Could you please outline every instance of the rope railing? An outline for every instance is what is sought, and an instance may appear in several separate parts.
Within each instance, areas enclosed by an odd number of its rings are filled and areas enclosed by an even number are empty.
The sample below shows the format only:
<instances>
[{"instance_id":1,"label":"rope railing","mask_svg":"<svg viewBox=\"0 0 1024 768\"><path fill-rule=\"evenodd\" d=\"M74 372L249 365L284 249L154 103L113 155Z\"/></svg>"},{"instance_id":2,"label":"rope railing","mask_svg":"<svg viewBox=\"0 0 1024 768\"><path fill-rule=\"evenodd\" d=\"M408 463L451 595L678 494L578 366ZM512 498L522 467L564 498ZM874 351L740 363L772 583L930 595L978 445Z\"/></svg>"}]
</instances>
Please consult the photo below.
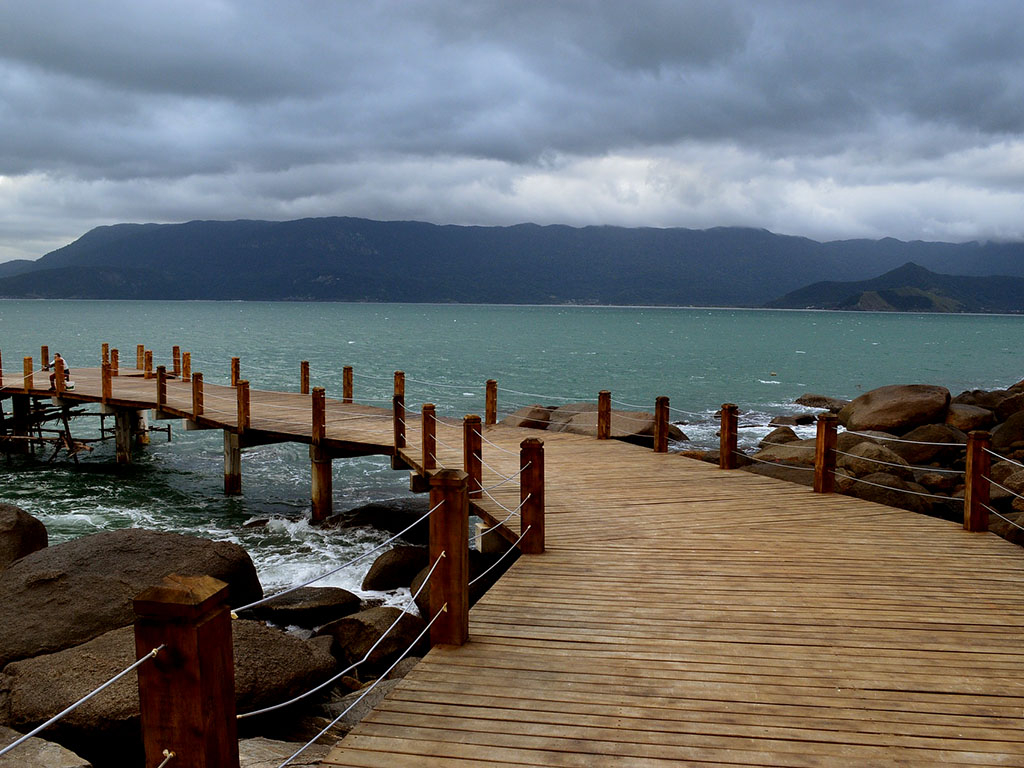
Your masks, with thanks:
<instances>
[{"instance_id":1,"label":"rope railing","mask_svg":"<svg viewBox=\"0 0 1024 768\"><path fill-rule=\"evenodd\" d=\"M641 405L633 404L612 398L611 398L610 402L614 404L633 409L638 410L652 410L653 407L650 405Z\"/></svg>"},{"instance_id":2,"label":"rope railing","mask_svg":"<svg viewBox=\"0 0 1024 768\"><path fill-rule=\"evenodd\" d=\"M485 443L504 453L519 456L517 451L510 450L489 440L480 430L474 430L475 434L481 438Z\"/></svg>"},{"instance_id":3,"label":"rope railing","mask_svg":"<svg viewBox=\"0 0 1024 768\"><path fill-rule=\"evenodd\" d=\"M272 595L234 609L235 614L263 605L312 584L336 573L360 561L381 550L421 523L443 505L438 503L417 520L376 547L312 579Z\"/></svg>"},{"instance_id":4,"label":"rope railing","mask_svg":"<svg viewBox=\"0 0 1024 768\"><path fill-rule=\"evenodd\" d=\"M1006 517L996 510L987 504L980 505L989 513L999 518L1013 527L1024 531L1024 526Z\"/></svg>"},{"instance_id":5,"label":"rope railing","mask_svg":"<svg viewBox=\"0 0 1024 768\"><path fill-rule=\"evenodd\" d=\"M496 484L481 489L485 491L493 490L504 485L520 476L524 470L528 469L531 465L531 462L528 463L522 466L512 476L505 476L500 473L495 473L505 478Z\"/></svg>"},{"instance_id":6,"label":"rope railing","mask_svg":"<svg viewBox=\"0 0 1024 768\"><path fill-rule=\"evenodd\" d=\"M1024 496L1006 487L990 477L985 478L989 483L989 484L1009 494L1016 499L1024 500Z\"/></svg>"},{"instance_id":7,"label":"rope railing","mask_svg":"<svg viewBox=\"0 0 1024 768\"><path fill-rule=\"evenodd\" d=\"M504 483L514 479L518 472L511 476L507 475L493 467L485 461L480 453L473 453L474 457L480 461L481 465L497 476L503 479Z\"/></svg>"},{"instance_id":8,"label":"rope railing","mask_svg":"<svg viewBox=\"0 0 1024 768\"><path fill-rule=\"evenodd\" d=\"M176 757L176 753L168 749L163 749L163 755L164 759L158 764L157 768L164 768Z\"/></svg>"},{"instance_id":9,"label":"rope railing","mask_svg":"<svg viewBox=\"0 0 1024 768\"><path fill-rule=\"evenodd\" d=\"M135 670L147 661L155 658L166 646L161 644L108 680L47 721L0 750L0 757L10 752L20 745L60 720L131 672Z\"/></svg>"},{"instance_id":10,"label":"rope railing","mask_svg":"<svg viewBox=\"0 0 1024 768\"><path fill-rule=\"evenodd\" d=\"M945 447L955 447L964 448L964 444L960 443L919 441L867 433L850 430L846 430L846 433L867 438L873 440L879 440L906 444L926 446Z\"/></svg>"},{"instance_id":11,"label":"rope railing","mask_svg":"<svg viewBox=\"0 0 1024 768\"><path fill-rule=\"evenodd\" d=\"M528 494L515 509L511 510L497 502L504 510L508 511L508 515L503 519L480 533L470 538L470 542L479 542L485 536L493 532L506 523L513 517L520 513L522 508L526 503L531 498L532 494Z\"/></svg>"},{"instance_id":12,"label":"rope railing","mask_svg":"<svg viewBox=\"0 0 1024 768\"><path fill-rule=\"evenodd\" d=\"M787 443L781 443L772 441L762 440L758 445L766 445L776 447L784 447L799 450L805 450L814 451L816 447L804 444L798 444L798 441L794 441Z\"/></svg>"},{"instance_id":13,"label":"rope railing","mask_svg":"<svg viewBox=\"0 0 1024 768\"><path fill-rule=\"evenodd\" d=\"M287 701L257 710L235 716L239 720L275 711L292 705L322 690L334 682L360 666L368 660L372 654L397 626L411 607L415 605L416 600L427 585L441 561L447 554L443 551L431 567L418 588L411 596L400 614L371 646L360 659L311 689Z\"/></svg>"},{"instance_id":14,"label":"rope railing","mask_svg":"<svg viewBox=\"0 0 1024 768\"><path fill-rule=\"evenodd\" d=\"M753 462L775 466L795 469L803 471L815 472L815 467L778 461L772 461L755 457L756 456L749 456L737 450L736 455L741 456Z\"/></svg>"},{"instance_id":15,"label":"rope railing","mask_svg":"<svg viewBox=\"0 0 1024 768\"><path fill-rule=\"evenodd\" d=\"M566 402L596 402L596 398L583 396L581 397L568 397L552 395L544 395L516 390L506 387L502 387L502 392L526 397L537 398L544 400L560 400Z\"/></svg>"},{"instance_id":16,"label":"rope railing","mask_svg":"<svg viewBox=\"0 0 1024 768\"><path fill-rule=\"evenodd\" d=\"M918 466L887 461L875 458L866 457L835 449L835 454L859 460L898 468L906 470L916 470L939 473L950 474L963 474L962 470L946 469L947 468Z\"/></svg>"},{"instance_id":17,"label":"rope railing","mask_svg":"<svg viewBox=\"0 0 1024 768\"><path fill-rule=\"evenodd\" d=\"M485 489L481 489L484 495L486 495L491 501L510 514L515 514L520 511L530 497L530 495L523 499L515 509L511 509L504 504Z\"/></svg>"},{"instance_id":18,"label":"rope railing","mask_svg":"<svg viewBox=\"0 0 1024 768\"><path fill-rule=\"evenodd\" d=\"M440 615L448 610L446 602L430 620L416 638L400 656L390 665L386 671L364 690L360 696L356 699L314 737L278 766L278 768L285 768L303 752L321 738L343 718L371 692L376 686L390 674L399 663L407 657L429 631Z\"/></svg>"},{"instance_id":19,"label":"rope railing","mask_svg":"<svg viewBox=\"0 0 1024 768\"><path fill-rule=\"evenodd\" d=\"M528 526L522 532L515 542L498 558L492 564L473 579L468 582L468 586L472 586L479 581L504 560L522 541L532 528L532 526Z\"/></svg>"},{"instance_id":20,"label":"rope railing","mask_svg":"<svg viewBox=\"0 0 1024 768\"><path fill-rule=\"evenodd\" d=\"M850 481L900 493L948 502L952 500L952 497L933 494L906 489L902 489L888 486L852 476L846 476Z\"/></svg>"},{"instance_id":21,"label":"rope railing","mask_svg":"<svg viewBox=\"0 0 1024 768\"><path fill-rule=\"evenodd\" d=\"M1004 461L1023 469L1024 469L1024 464L1008 457L1002 455L988 448L982 449L990 456L1000 461Z\"/></svg>"}]
</instances>

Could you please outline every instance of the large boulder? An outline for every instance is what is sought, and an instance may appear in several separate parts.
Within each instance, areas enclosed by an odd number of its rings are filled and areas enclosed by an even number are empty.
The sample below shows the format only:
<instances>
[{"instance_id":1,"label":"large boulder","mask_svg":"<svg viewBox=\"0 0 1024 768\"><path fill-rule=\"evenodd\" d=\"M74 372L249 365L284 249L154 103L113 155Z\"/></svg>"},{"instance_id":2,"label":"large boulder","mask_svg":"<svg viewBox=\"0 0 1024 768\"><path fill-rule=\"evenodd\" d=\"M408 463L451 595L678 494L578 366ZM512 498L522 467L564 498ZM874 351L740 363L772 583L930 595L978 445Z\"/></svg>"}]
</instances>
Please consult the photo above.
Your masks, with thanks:
<instances>
[{"instance_id":1,"label":"large boulder","mask_svg":"<svg viewBox=\"0 0 1024 768\"><path fill-rule=\"evenodd\" d=\"M947 465L952 463L964 456L967 437L962 431L944 424L931 424L918 427L905 434L902 439L908 442L893 442L886 444L891 450L913 465L924 465L932 463Z\"/></svg>"},{"instance_id":2,"label":"large boulder","mask_svg":"<svg viewBox=\"0 0 1024 768\"><path fill-rule=\"evenodd\" d=\"M365 591L385 591L408 587L419 572L428 564L429 555L427 546L398 545L382 554L374 561L363 580L361 588Z\"/></svg>"},{"instance_id":3,"label":"large boulder","mask_svg":"<svg viewBox=\"0 0 1024 768\"><path fill-rule=\"evenodd\" d=\"M208 575L229 583L231 604L239 605L261 598L262 592L253 563L246 552L237 544L140 529L126 529L96 534L42 549L18 560L0 574L0 592L4 601L4 626L0 638L0 669L8 662L81 644L110 630L134 622L132 600L145 589L159 583L167 574Z\"/></svg>"},{"instance_id":4,"label":"large boulder","mask_svg":"<svg viewBox=\"0 0 1024 768\"><path fill-rule=\"evenodd\" d=\"M834 413L837 413L850 402L849 400L831 397L819 394L807 393L797 398L793 403L807 407L826 409Z\"/></svg>"},{"instance_id":5,"label":"large boulder","mask_svg":"<svg viewBox=\"0 0 1024 768\"><path fill-rule=\"evenodd\" d=\"M547 429L554 432L564 431L566 424L578 415L586 413L596 413L598 409L597 404L592 402L578 402L574 403L568 403L557 407L550 411L549 416L549 423Z\"/></svg>"},{"instance_id":6,"label":"large boulder","mask_svg":"<svg viewBox=\"0 0 1024 768\"><path fill-rule=\"evenodd\" d=\"M1024 512L1024 480L1024 470L1020 470L1005 478L1000 484L1010 492L1012 496L1011 508L1018 512Z\"/></svg>"},{"instance_id":7,"label":"large boulder","mask_svg":"<svg viewBox=\"0 0 1024 768\"><path fill-rule=\"evenodd\" d=\"M134 627L122 627L75 647L9 664L0 676L0 718L18 728L29 729L45 721L128 666L135 658ZM244 713L288 700L328 678L336 668L336 660L315 645L256 621L232 621L234 668L237 712ZM109 765L131 764L141 750L138 687L135 675L128 675L77 709L47 731L52 738L97 762Z\"/></svg>"},{"instance_id":8,"label":"large boulder","mask_svg":"<svg viewBox=\"0 0 1024 768\"><path fill-rule=\"evenodd\" d=\"M656 420L653 414L643 411L628 411L612 410L610 416L610 438L647 446L652 446ZM598 417L596 410L577 414L562 425L560 431L576 434L596 436ZM670 423L668 427L668 439L674 441L680 441L689 439L680 428Z\"/></svg>"},{"instance_id":9,"label":"large boulder","mask_svg":"<svg viewBox=\"0 0 1024 768\"><path fill-rule=\"evenodd\" d=\"M297 626L311 629L358 611L361 606L361 600L357 595L338 587L316 587L308 586L288 593L270 602L252 609L245 617L268 621L281 626Z\"/></svg>"},{"instance_id":10,"label":"large boulder","mask_svg":"<svg viewBox=\"0 0 1024 768\"><path fill-rule=\"evenodd\" d=\"M757 461L813 466L815 462L816 439L797 439L781 444L767 445L761 450L750 457Z\"/></svg>"},{"instance_id":11,"label":"large boulder","mask_svg":"<svg viewBox=\"0 0 1024 768\"><path fill-rule=\"evenodd\" d=\"M837 490L854 496L888 506L905 509L923 514L930 514L933 510L928 499L916 494L927 493L927 489L912 481L907 480L887 472L875 472L860 479L864 482L858 482L852 479L840 479L837 475Z\"/></svg>"},{"instance_id":12,"label":"large boulder","mask_svg":"<svg viewBox=\"0 0 1024 768\"><path fill-rule=\"evenodd\" d=\"M403 536L405 540L419 544L426 544L429 539L429 518L420 520L430 509L429 500L425 495L406 498L394 498L361 506L332 516L322 523L324 527L335 528L372 527L395 535L412 526Z\"/></svg>"},{"instance_id":13,"label":"large boulder","mask_svg":"<svg viewBox=\"0 0 1024 768\"><path fill-rule=\"evenodd\" d=\"M547 429L553 408L535 404L523 407L502 419L500 423L514 427L522 427L538 429Z\"/></svg>"},{"instance_id":14,"label":"large boulder","mask_svg":"<svg viewBox=\"0 0 1024 768\"><path fill-rule=\"evenodd\" d=\"M975 389L962 392L950 400L952 404L961 404L981 407L993 411L1010 394L1005 390L994 390L990 391L986 390Z\"/></svg>"},{"instance_id":15,"label":"large boulder","mask_svg":"<svg viewBox=\"0 0 1024 768\"><path fill-rule=\"evenodd\" d=\"M844 469L849 474L855 477L863 477L874 473L883 472L893 475L905 480L913 480L913 473L908 464L903 458L885 446L866 441L858 444L837 458L837 467Z\"/></svg>"},{"instance_id":16,"label":"large boulder","mask_svg":"<svg viewBox=\"0 0 1024 768\"><path fill-rule=\"evenodd\" d=\"M950 401L949 391L943 387L921 384L884 386L870 391L858 397L840 411L839 416L840 423L849 430L859 431L876 430L902 434L920 425L944 422Z\"/></svg>"},{"instance_id":17,"label":"large boulder","mask_svg":"<svg viewBox=\"0 0 1024 768\"><path fill-rule=\"evenodd\" d=\"M995 417L991 410L977 406L955 403L951 403L947 415L946 424L967 433L976 430L988 430L995 422Z\"/></svg>"},{"instance_id":18,"label":"large boulder","mask_svg":"<svg viewBox=\"0 0 1024 768\"><path fill-rule=\"evenodd\" d=\"M91 768L91 763L58 744L35 737L24 742L14 750L0 758L0 768ZM21 738L23 734L12 729L0 726L0 748L5 747Z\"/></svg>"},{"instance_id":19,"label":"large boulder","mask_svg":"<svg viewBox=\"0 0 1024 768\"><path fill-rule=\"evenodd\" d=\"M1000 402L994 411L996 419L1001 422L1006 420L1014 414L1024 410L1024 392L1019 392L1009 396Z\"/></svg>"},{"instance_id":20,"label":"large boulder","mask_svg":"<svg viewBox=\"0 0 1024 768\"><path fill-rule=\"evenodd\" d=\"M14 561L46 547L48 543L48 535L45 527L40 521L23 510L13 505L0 502L0 570L7 568Z\"/></svg>"},{"instance_id":21,"label":"large boulder","mask_svg":"<svg viewBox=\"0 0 1024 768\"><path fill-rule=\"evenodd\" d=\"M425 623L421 618L393 607L378 607L363 611L330 623L319 630L320 634L329 634L334 637L339 661L346 667L364 658L373 646L398 619L397 624L357 669L361 677L380 675L409 647L424 628ZM426 651L428 644L425 636L411 651L411 655L421 655Z\"/></svg>"},{"instance_id":22,"label":"large boulder","mask_svg":"<svg viewBox=\"0 0 1024 768\"><path fill-rule=\"evenodd\" d=\"M1024 448L1024 410L1011 415L1008 419L993 430L991 436L991 442L994 450L1002 453Z\"/></svg>"},{"instance_id":23,"label":"large boulder","mask_svg":"<svg viewBox=\"0 0 1024 768\"><path fill-rule=\"evenodd\" d=\"M804 414L788 415L781 415L773 417L769 422L769 426L775 427L790 426L807 426L815 423L816 419L814 415L805 413Z\"/></svg>"},{"instance_id":24,"label":"large boulder","mask_svg":"<svg viewBox=\"0 0 1024 768\"><path fill-rule=\"evenodd\" d=\"M764 449L774 444L779 444L788 443L800 440L799 436L795 432L790 426L779 426L771 431L763 438L759 444L759 449Z\"/></svg>"}]
</instances>

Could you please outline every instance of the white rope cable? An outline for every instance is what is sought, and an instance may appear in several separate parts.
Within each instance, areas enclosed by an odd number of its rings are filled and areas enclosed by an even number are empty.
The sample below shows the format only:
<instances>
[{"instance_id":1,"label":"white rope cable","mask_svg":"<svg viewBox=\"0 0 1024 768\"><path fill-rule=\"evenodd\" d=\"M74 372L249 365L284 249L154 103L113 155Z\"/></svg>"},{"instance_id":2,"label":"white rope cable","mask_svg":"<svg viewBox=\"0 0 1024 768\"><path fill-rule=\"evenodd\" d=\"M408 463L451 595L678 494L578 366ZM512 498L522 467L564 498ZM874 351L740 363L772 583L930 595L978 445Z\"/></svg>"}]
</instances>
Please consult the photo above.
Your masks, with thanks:
<instances>
[{"instance_id":1,"label":"white rope cable","mask_svg":"<svg viewBox=\"0 0 1024 768\"><path fill-rule=\"evenodd\" d=\"M393 376L378 376L356 372L353 368L352 374L354 378L361 378L374 380L389 381L393 381Z\"/></svg>"},{"instance_id":2,"label":"white rope cable","mask_svg":"<svg viewBox=\"0 0 1024 768\"><path fill-rule=\"evenodd\" d=\"M164 758L164 759L156 768L165 768L171 760L176 757L176 753L168 749L164 749L162 753Z\"/></svg>"},{"instance_id":3,"label":"white rope cable","mask_svg":"<svg viewBox=\"0 0 1024 768\"><path fill-rule=\"evenodd\" d=\"M951 497L925 493L920 492L907 489L900 489L883 485L852 476L847 476L848 479L854 482L860 483L900 493L934 499L947 502L956 500Z\"/></svg>"},{"instance_id":4,"label":"white rope cable","mask_svg":"<svg viewBox=\"0 0 1024 768\"><path fill-rule=\"evenodd\" d=\"M435 442L446 448L453 451L458 451L462 449L450 445L439 438L435 435Z\"/></svg>"},{"instance_id":5,"label":"white rope cable","mask_svg":"<svg viewBox=\"0 0 1024 768\"><path fill-rule=\"evenodd\" d=\"M334 726L382 681L416 646L425 635L441 614L447 611L447 602L441 608L427 624L413 642L380 677L367 687L360 696L308 742L277 767L284 768L310 746L318 740Z\"/></svg>"},{"instance_id":6,"label":"white rope cable","mask_svg":"<svg viewBox=\"0 0 1024 768\"><path fill-rule=\"evenodd\" d=\"M1024 526L1022 526L1016 522L1004 516L987 504L980 505L990 513L1006 522L1012 526L1021 530L1024 530Z\"/></svg>"},{"instance_id":7,"label":"white rope cable","mask_svg":"<svg viewBox=\"0 0 1024 768\"><path fill-rule=\"evenodd\" d=\"M610 398L610 402L618 405L639 410L651 410L653 406L649 405L641 405L633 404L615 399L616 398Z\"/></svg>"},{"instance_id":8,"label":"white rope cable","mask_svg":"<svg viewBox=\"0 0 1024 768\"><path fill-rule=\"evenodd\" d=\"M365 653L363 657L346 668L308 691L282 703L236 716L239 720L273 711L287 707L318 692L366 662L374 651L400 622L405 616L409 608L414 605L416 599L429 582L434 572L440 563L442 558L446 557L446 552L442 551L415 593L411 595L401 613Z\"/></svg>"},{"instance_id":9,"label":"white rope cable","mask_svg":"<svg viewBox=\"0 0 1024 768\"><path fill-rule=\"evenodd\" d=\"M990 477L986 477L986 478L990 484L1010 494L1015 498L1024 500L1024 496L1002 485Z\"/></svg>"},{"instance_id":10,"label":"white rope cable","mask_svg":"<svg viewBox=\"0 0 1024 768\"><path fill-rule=\"evenodd\" d=\"M486 496L493 502L507 512L514 514L520 511L522 507L531 494L528 494L527 499L523 499L515 509L511 509L505 505L487 491L483 489L481 489Z\"/></svg>"},{"instance_id":11,"label":"white rope cable","mask_svg":"<svg viewBox=\"0 0 1024 768\"><path fill-rule=\"evenodd\" d=\"M508 454L518 456L519 453L515 451L507 449L491 441L479 430L474 430L474 433L478 436L485 442L498 450Z\"/></svg>"},{"instance_id":12,"label":"white rope cable","mask_svg":"<svg viewBox=\"0 0 1024 768\"><path fill-rule=\"evenodd\" d=\"M439 468L444 469L448 469L439 459L435 453L429 453L434 462Z\"/></svg>"},{"instance_id":13,"label":"white rope cable","mask_svg":"<svg viewBox=\"0 0 1024 768\"><path fill-rule=\"evenodd\" d=\"M1009 458L1001 455L993 451L988 448L984 448L985 452L989 454L990 456L1002 461L1005 461L1024 469L1024 464Z\"/></svg>"},{"instance_id":14,"label":"white rope cable","mask_svg":"<svg viewBox=\"0 0 1024 768\"><path fill-rule=\"evenodd\" d=\"M769 465L814 472L816 468L803 465L785 463L787 462L771 461L736 452L736 455L738 455L755 462Z\"/></svg>"},{"instance_id":15,"label":"white rope cable","mask_svg":"<svg viewBox=\"0 0 1024 768\"><path fill-rule=\"evenodd\" d=\"M935 467L927 467L896 463L873 458L864 457L835 449L836 454L873 463L905 469L948 474L962 474L962 471Z\"/></svg>"},{"instance_id":16,"label":"white rope cable","mask_svg":"<svg viewBox=\"0 0 1024 768\"><path fill-rule=\"evenodd\" d=\"M481 453L477 453L473 456L480 461L481 465L499 477L503 478L506 481L513 479L516 475L510 476L506 475L488 464L483 458Z\"/></svg>"},{"instance_id":17,"label":"white rope cable","mask_svg":"<svg viewBox=\"0 0 1024 768\"><path fill-rule=\"evenodd\" d=\"M763 440L758 444L763 445L767 445L777 447L787 447L802 450L808 450L812 451L816 450L816 446L802 445L795 445L798 441L793 441L789 443L779 443L771 441Z\"/></svg>"},{"instance_id":18,"label":"white rope cable","mask_svg":"<svg viewBox=\"0 0 1024 768\"><path fill-rule=\"evenodd\" d=\"M506 558L518 545L531 529L532 524L525 529L514 543L490 566L482 572L475 578L473 580L469 581L467 586L472 586L486 575Z\"/></svg>"},{"instance_id":19,"label":"white rope cable","mask_svg":"<svg viewBox=\"0 0 1024 768\"><path fill-rule=\"evenodd\" d=\"M444 503L441 501L413 523L381 544L351 560L299 585L287 589L235 609L234 613L238 613L270 602L276 599L310 585L366 558L382 549L406 533L427 518Z\"/></svg>"},{"instance_id":20,"label":"white rope cable","mask_svg":"<svg viewBox=\"0 0 1024 768\"><path fill-rule=\"evenodd\" d=\"M521 475L523 471L533 464L531 460L512 475L507 477L503 480L493 485L480 489L486 491L495 489L504 485Z\"/></svg>"},{"instance_id":21,"label":"white rope cable","mask_svg":"<svg viewBox=\"0 0 1024 768\"><path fill-rule=\"evenodd\" d=\"M669 410L686 415L701 418L707 418L711 415L707 413L699 413L678 408L669 405Z\"/></svg>"},{"instance_id":22,"label":"white rope cable","mask_svg":"<svg viewBox=\"0 0 1024 768\"><path fill-rule=\"evenodd\" d=\"M134 662L125 669L59 713L25 735L0 750L0 756L4 755L53 724L60 720L129 673L133 671L147 661L155 658L158 653L165 648L166 644L161 644Z\"/></svg>"},{"instance_id":23,"label":"white rope cable","mask_svg":"<svg viewBox=\"0 0 1024 768\"><path fill-rule=\"evenodd\" d=\"M934 442L907 440L900 438L869 434L850 430L846 430L846 433L874 440L879 440L909 444L926 446L957 447L964 448L965 444L960 443Z\"/></svg>"},{"instance_id":24,"label":"white rope cable","mask_svg":"<svg viewBox=\"0 0 1024 768\"><path fill-rule=\"evenodd\" d=\"M406 377L406 382L416 383L422 385L430 387L434 387L466 390L478 386L478 384L467 385L453 384L449 384L420 380L410 377Z\"/></svg>"},{"instance_id":25,"label":"white rope cable","mask_svg":"<svg viewBox=\"0 0 1024 768\"><path fill-rule=\"evenodd\" d=\"M502 392L509 393L534 398L561 400L567 402L596 402L596 398L578 397L567 397L552 395L544 395L521 391L505 387L502 387Z\"/></svg>"},{"instance_id":26,"label":"white rope cable","mask_svg":"<svg viewBox=\"0 0 1024 768\"><path fill-rule=\"evenodd\" d=\"M532 493L522 500L520 504L517 508L510 510L499 503L499 505L509 513L505 518L481 533L471 538L471 541L479 541L483 536L492 532L497 528L503 525L514 516L520 513L522 508L528 500L532 497Z\"/></svg>"}]
</instances>

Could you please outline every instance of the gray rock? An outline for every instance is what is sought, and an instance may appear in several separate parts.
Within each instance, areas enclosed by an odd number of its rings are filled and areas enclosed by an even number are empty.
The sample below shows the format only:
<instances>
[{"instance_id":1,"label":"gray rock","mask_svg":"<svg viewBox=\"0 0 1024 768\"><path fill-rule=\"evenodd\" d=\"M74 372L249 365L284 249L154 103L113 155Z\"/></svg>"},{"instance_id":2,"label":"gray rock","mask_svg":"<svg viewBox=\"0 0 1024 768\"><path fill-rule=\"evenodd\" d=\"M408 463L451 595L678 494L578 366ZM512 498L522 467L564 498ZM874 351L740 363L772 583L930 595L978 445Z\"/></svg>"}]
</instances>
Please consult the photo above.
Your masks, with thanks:
<instances>
[{"instance_id":1,"label":"gray rock","mask_svg":"<svg viewBox=\"0 0 1024 768\"><path fill-rule=\"evenodd\" d=\"M933 463L947 465L964 457L967 435L960 430L945 424L931 424L918 427L905 434L902 439L908 441L917 441L916 443L904 442L893 442L886 444L891 450L913 465L923 465ZM921 444L918 443L938 443L946 445Z\"/></svg>"},{"instance_id":2,"label":"gray rock","mask_svg":"<svg viewBox=\"0 0 1024 768\"><path fill-rule=\"evenodd\" d=\"M779 426L766 435L762 440L759 445L762 450L772 444L782 444L796 441L800 439L790 426Z\"/></svg>"},{"instance_id":3,"label":"gray rock","mask_svg":"<svg viewBox=\"0 0 1024 768\"><path fill-rule=\"evenodd\" d=\"M398 545L383 553L373 562L362 583L362 589L366 591L385 591L408 587L416 576L428 563L428 548L424 546Z\"/></svg>"},{"instance_id":4,"label":"gray rock","mask_svg":"<svg viewBox=\"0 0 1024 768\"><path fill-rule=\"evenodd\" d=\"M330 517L322 524L326 527L333 528L372 527L393 534L397 534L415 523L429 511L429 499L425 496L411 496L407 498L397 498L365 505ZM402 538L413 543L424 544L429 541L429 519L422 521L404 534Z\"/></svg>"},{"instance_id":5,"label":"gray rock","mask_svg":"<svg viewBox=\"0 0 1024 768\"><path fill-rule=\"evenodd\" d=\"M0 571L6 568L16 560L48 546L48 536L45 526L37 519L18 507L0 502Z\"/></svg>"},{"instance_id":6,"label":"gray rock","mask_svg":"<svg viewBox=\"0 0 1024 768\"><path fill-rule=\"evenodd\" d=\"M258 737L239 740L239 754L240 768L277 768L305 743L281 741ZM321 765L331 751L331 743L315 744L307 748L289 765L295 768L311 768Z\"/></svg>"},{"instance_id":7,"label":"gray rock","mask_svg":"<svg viewBox=\"0 0 1024 768\"><path fill-rule=\"evenodd\" d=\"M514 427L522 427L538 429L547 429L553 408L535 404L521 408L502 419L500 423Z\"/></svg>"},{"instance_id":8,"label":"gray rock","mask_svg":"<svg viewBox=\"0 0 1024 768\"><path fill-rule=\"evenodd\" d=\"M999 425L992 431L991 438L993 450L1004 453L1024 447L1024 410L1010 416L1006 421Z\"/></svg>"},{"instance_id":9,"label":"gray rock","mask_svg":"<svg viewBox=\"0 0 1024 768\"><path fill-rule=\"evenodd\" d=\"M946 424L967 433L976 430L988 430L995 422L995 416L991 410L977 406L955 403L951 403L946 419Z\"/></svg>"},{"instance_id":10,"label":"gray rock","mask_svg":"<svg viewBox=\"0 0 1024 768\"><path fill-rule=\"evenodd\" d=\"M92 768L90 763L59 744L35 737L25 742L10 753L0 757L0 768ZM0 725L0 748L5 747L22 737L22 733Z\"/></svg>"},{"instance_id":11,"label":"gray rock","mask_svg":"<svg viewBox=\"0 0 1024 768\"><path fill-rule=\"evenodd\" d=\"M418 617L394 607L379 607L360 612L330 623L319 630L319 634L330 634L335 638L338 660L345 666L355 663L364 657L377 640L381 638L395 620L401 617L395 627L359 668L360 675L367 676L381 673L408 648L425 626L425 622ZM426 636L411 651L411 655L422 655L428 645Z\"/></svg>"},{"instance_id":12,"label":"gray rock","mask_svg":"<svg viewBox=\"0 0 1024 768\"><path fill-rule=\"evenodd\" d=\"M831 397L823 395L811 393L807 393L797 398L793 403L807 407L818 408L824 409L832 412L837 413L850 402L849 400Z\"/></svg>"},{"instance_id":13,"label":"gray rock","mask_svg":"<svg viewBox=\"0 0 1024 768\"><path fill-rule=\"evenodd\" d=\"M815 455L816 439L810 439L802 440L798 439L781 445L770 445L752 455L753 459L757 460L809 466L813 466L815 461Z\"/></svg>"},{"instance_id":14,"label":"gray rock","mask_svg":"<svg viewBox=\"0 0 1024 768\"><path fill-rule=\"evenodd\" d=\"M263 605L259 606L244 614L245 618L251 618L271 622L280 626L297 626L311 629L358 611L361 606L361 599L356 595L339 587L303 587Z\"/></svg>"},{"instance_id":15,"label":"gray rock","mask_svg":"<svg viewBox=\"0 0 1024 768\"><path fill-rule=\"evenodd\" d=\"M140 529L125 529L92 535L42 549L18 560L0 574L0 592L4 597L4 630L0 635L0 667L11 661L74 646L134 621L132 598L170 574L213 576L229 584L231 601L237 605L261 598L262 592L254 567L247 553L237 544Z\"/></svg>"},{"instance_id":16,"label":"gray rock","mask_svg":"<svg viewBox=\"0 0 1024 768\"><path fill-rule=\"evenodd\" d=\"M843 468L854 477L861 477L880 472L896 476L905 480L913 480L913 473L906 461L887 447L869 442L860 442L844 455L840 455L837 460L837 466Z\"/></svg>"},{"instance_id":17,"label":"gray rock","mask_svg":"<svg viewBox=\"0 0 1024 768\"><path fill-rule=\"evenodd\" d=\"M877 430L902 434L920 425L944 422L950 401L949 391L943 387L919 384L907 385L890 385L874 389L858 397L840 411L839 416L840 423L848 429L856 431Z\"/></svg>"}]
</instances>

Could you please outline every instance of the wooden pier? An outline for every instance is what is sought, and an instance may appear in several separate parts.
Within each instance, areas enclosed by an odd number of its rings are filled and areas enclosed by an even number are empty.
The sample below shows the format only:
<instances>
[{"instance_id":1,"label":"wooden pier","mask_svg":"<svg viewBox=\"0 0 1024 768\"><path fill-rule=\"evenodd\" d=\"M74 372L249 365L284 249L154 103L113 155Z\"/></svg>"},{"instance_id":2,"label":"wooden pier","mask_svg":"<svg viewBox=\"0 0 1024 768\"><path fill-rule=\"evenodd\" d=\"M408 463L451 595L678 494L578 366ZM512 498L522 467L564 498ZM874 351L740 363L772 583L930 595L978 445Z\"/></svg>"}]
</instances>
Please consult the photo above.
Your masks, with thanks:
<instances>
[{"instance_id":1,"label":"wooden pier","mask_svg":"<svg viewBox=\"0 0 1024 768\"><path fill-rule=\"evenodd\" d=\"M481 423L484 489L521 466L524 439L543 437L545 540L542 554L523 555L470 612L467 643L437 647L333 750L323 765L399 768L429 766L846 766L1024 766L1024 551L988 532L970 532L956 524L610 440ZM432 410L408 410L396 382L395 409L373 408L315 394L258 392L237 378L236 387L205 387L197 414L193 383L156 374L112 377L75 368L76 389L62 398L133 412L146 409L225 431L226 459L236 447L286 439L311 444L311 463L349 455L382 454L418 473L464 465L462 423L442 422L431 437ZM492 499L519 502L519 485L497 485L473 502L485 511Z\"/></svg>"}]
</instances>

